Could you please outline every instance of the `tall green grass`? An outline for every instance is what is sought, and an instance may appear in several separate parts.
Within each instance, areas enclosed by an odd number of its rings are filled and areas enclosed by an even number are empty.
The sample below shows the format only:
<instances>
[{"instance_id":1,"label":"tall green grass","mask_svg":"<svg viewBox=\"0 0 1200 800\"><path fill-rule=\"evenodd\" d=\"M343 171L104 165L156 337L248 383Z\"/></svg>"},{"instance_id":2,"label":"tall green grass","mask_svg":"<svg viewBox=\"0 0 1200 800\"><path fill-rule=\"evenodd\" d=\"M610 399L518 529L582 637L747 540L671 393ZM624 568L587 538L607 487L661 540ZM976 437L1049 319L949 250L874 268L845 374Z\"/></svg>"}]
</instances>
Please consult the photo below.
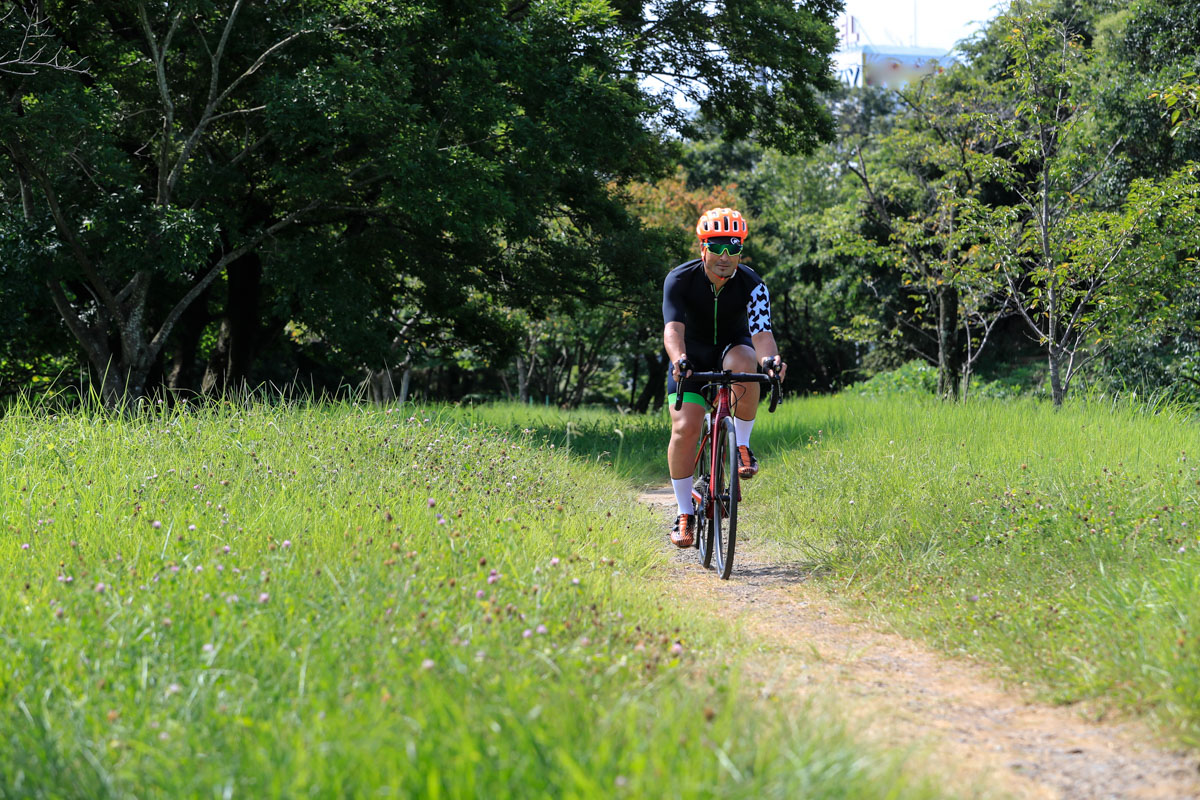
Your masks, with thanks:
<instances>
[{"instance_id":1,"label":"tall green grass","mask_svg":"<svg viewBox=\"0 0 1200 800\"><path fill-rule=\"evenodd\" d=\"M443 407L440 412L444 418L472 424L483 424L527 436L532 444L570 454L574 458L603 466L636 485L659 485L666 481L666 446L670 429L669 417L666 411L646 414L623 414L597 409L564 410L513 403L499 403L472 407Z\"/></svg>"},{"instance_id":2,"label":"tall green grass","mask_svg":"<svg viewBox=\"0 0 1200 800\"><path fill-rule=\"evenodd\" d=\"M1063 702L1090 699L1155 718L1184 743L1200 744L1200 427L1188 411L1166 405L1083 398L1060 409L1029 399L948 404L918 394L792 398L774 415L761 414L752 439L764 471L746 490L741 533L778 559L790 561L823 586L885 623L956 653L964 653L1000 666L1011 679L1039 686L1048 698ZM589 459L621 446L611 427L637 430L637 446L625 453L620 472L646 483L665 483L666 415L633 420L612 414L568 415L552 410L503 407L482 411L512 428L534 420L544 443L562 447L567 426L586 432L574 446Z\"/></svg>"},{"instance_id":3,"label":"tall green grass","mask_svg":"<svg viewBox=\"0 0 1200 800\"><path fill-rule=\"evenodd\" d=\"M673 608L654 573L661 560L661 522L635 505L628 482L596 462L623 463L620 449L606 457L581 423L568 448L542 446L541 431L455 410L379 411L351 407L228 406L117 417L85 412L57 415L17 406L0 421L0 798L669 796L925 797L930 792L905 786L892 759L859 750L827 717L783 714L738 685L732 632Z\"/></svg>"},{"instance_id":4,"label":"tall green grass","mask_svg":"<svg viewBox=\"0 0 1200 800\"><path fill-rule=\"evenodd\" d=\"M1187 744L1200 744L1200 433L1194 419L1179 411L1084 399L1060 409L1030 401L945 404L912 396L868 399L843 396L793 401L780 412L778 426L764 438L764 472L754 491L780 499L759 508L755 524L779 542L788 557L805 564L830 588L908 633L919 633L944 648L1004 665L1014 679L1034 682L1061 702L1100 697L1136 711L1149 711Z\"/></svg>"}]
</instances>

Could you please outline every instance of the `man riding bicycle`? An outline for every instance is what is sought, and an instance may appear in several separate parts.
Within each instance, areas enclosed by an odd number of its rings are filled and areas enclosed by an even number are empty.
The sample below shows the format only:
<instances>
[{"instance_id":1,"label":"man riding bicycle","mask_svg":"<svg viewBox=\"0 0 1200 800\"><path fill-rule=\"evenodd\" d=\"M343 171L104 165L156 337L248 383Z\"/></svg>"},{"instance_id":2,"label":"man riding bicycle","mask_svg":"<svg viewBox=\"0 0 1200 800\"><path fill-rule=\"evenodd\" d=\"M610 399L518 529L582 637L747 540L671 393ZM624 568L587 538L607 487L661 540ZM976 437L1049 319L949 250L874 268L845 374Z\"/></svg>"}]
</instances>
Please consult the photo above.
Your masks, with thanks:
<instances>
[{"instance_id":1,"label":"man riding bicycle","mask_svg":"<svg viewBox=\"0 0 1200 800\"><path fill-rule=\"evenodd\" d=\"M769 292L759 275L739 262L747 232L746 221L738 211L728 208L716 208L703 213L695 227L700 243L700 258L679 265L666 276L663 295L664 345L672 366L668 374L668 397L673 427L668 448L668 464L679 512L669 538L681 548L694 544L695 522L692 488L694 461L706 410L702 384L688 380L690 373L725 369L743 373L763 371L782 380L786 371L771 329ZM750 479L758 472L758 463L748 445L761 394L758 384L737 383L732 386L740 478ZM684 393L681 409L674 408L677 392Z\"/></svg>"}]
</instances>

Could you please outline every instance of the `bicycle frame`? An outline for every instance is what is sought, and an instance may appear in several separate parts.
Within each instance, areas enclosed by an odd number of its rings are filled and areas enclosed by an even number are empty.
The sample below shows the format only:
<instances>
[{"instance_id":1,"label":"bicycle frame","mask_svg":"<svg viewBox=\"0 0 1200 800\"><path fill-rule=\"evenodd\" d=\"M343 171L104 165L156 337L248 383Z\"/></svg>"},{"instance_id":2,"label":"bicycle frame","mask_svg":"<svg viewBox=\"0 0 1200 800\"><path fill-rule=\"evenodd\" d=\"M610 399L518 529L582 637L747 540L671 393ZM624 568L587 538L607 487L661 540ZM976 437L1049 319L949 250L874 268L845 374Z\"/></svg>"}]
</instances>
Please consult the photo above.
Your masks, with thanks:
<instances>
[{"instance_id":1,"label":"bicycle frame","mask_svg":"<svg viewBox=\"0 0 1200 800\"><path fill-rule=\"evenodd\" d=\"M771 386L771 395L769 413L773 413L779 401L779 381L760 373L736 373L727 370L719 372L693 372L690 379L707 380L717 384L716 396L712 402L708 417L709 425L707 430L702 433L693 468L694 472L704 451L704 447L712 436L714 431L719 431L724 419L732 416L731 389L732 384L745 382L766 383ZM710 460L708 496L705 500L715 498L717 494L716 482L718 473L718 448L710 447ZM712 519L712 503L705 502L705 517ZM677 410L681 408L683 391L680 391L675 404ZM737 501L741 501L741 488L739 483Z\"/></svg>"},{"instance_id":2,"label":"bicycle frame","mask_svg":"<svg viewBox=\"0 0 1200 800\"><path fill-rule=\"evenodd\" d=\"M730 387L726 385L719 385L708 416L709 425L702 435L693 467L694 471L705 451L705 446L713 436L713 432L721 430L721 424L725 418L732 416L732 408L730 400ZM714 446L709 448L710 461L708 479L708 496L705 503L705 517L711 519L713 512L713 503L707 501L716 497L718 493L716 484L719 467L718 458L719 448ZM737 501L741 500L741 489L739 484Z\"/></svg>"}]
</instances>

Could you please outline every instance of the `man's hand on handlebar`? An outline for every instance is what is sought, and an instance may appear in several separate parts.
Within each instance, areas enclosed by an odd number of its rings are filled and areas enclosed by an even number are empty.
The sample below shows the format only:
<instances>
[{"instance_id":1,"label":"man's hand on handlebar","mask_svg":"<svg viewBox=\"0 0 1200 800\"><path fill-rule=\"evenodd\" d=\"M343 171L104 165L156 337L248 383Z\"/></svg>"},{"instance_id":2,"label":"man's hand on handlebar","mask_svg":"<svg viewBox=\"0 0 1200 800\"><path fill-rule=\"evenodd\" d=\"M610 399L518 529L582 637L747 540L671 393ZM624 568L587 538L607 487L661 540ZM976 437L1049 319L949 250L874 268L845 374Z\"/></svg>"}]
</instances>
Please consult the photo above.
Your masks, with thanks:
<instances>
[{"instance_id":1,"label":"man's hand on handlebar","mask_svg":"<svg viewBox=\"0 0 1200 800\"><path fill-rule=\"evenodd\" d=\"M677 384L685 378L691 375L693 371L692 366L685 355L673 364L673 377Z\"/></svg>"},{"instance_id":2,"label":"man's hand on handlebar","mask_svg":"<svg viewBox=\"0 0 1200 800\"><path fill-rule=\"evenodd\" d=\"M786 375L787 366L780 355L766 357L762 359L762 367L768 376L773 377L777 377L779 381L783 381Z\"/></svg>"}]
</instances>

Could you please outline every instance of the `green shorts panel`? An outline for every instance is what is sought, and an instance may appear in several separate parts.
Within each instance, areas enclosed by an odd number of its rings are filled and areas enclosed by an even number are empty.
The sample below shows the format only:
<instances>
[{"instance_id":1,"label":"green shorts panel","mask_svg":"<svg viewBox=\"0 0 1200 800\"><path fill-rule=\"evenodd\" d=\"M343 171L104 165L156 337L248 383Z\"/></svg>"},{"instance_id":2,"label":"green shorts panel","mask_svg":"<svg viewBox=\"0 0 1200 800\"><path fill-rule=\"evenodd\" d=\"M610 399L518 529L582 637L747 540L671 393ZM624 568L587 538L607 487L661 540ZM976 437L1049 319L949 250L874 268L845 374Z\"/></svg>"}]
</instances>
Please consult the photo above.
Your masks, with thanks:
<instances>
[{"instance_id":1,"label":"green shorts panel","mask_svg":"<svg viewBox=\"0 0 1200 800\"><path fill-rule=\"evenodd\" d=\"M704 397L698 393L685 391L683 395L683 403L695 403L703 407L708 407ZM673 409L676 401L676 393L673 392L667 395L668 406Z\"/></svg>"}]
</instances>

